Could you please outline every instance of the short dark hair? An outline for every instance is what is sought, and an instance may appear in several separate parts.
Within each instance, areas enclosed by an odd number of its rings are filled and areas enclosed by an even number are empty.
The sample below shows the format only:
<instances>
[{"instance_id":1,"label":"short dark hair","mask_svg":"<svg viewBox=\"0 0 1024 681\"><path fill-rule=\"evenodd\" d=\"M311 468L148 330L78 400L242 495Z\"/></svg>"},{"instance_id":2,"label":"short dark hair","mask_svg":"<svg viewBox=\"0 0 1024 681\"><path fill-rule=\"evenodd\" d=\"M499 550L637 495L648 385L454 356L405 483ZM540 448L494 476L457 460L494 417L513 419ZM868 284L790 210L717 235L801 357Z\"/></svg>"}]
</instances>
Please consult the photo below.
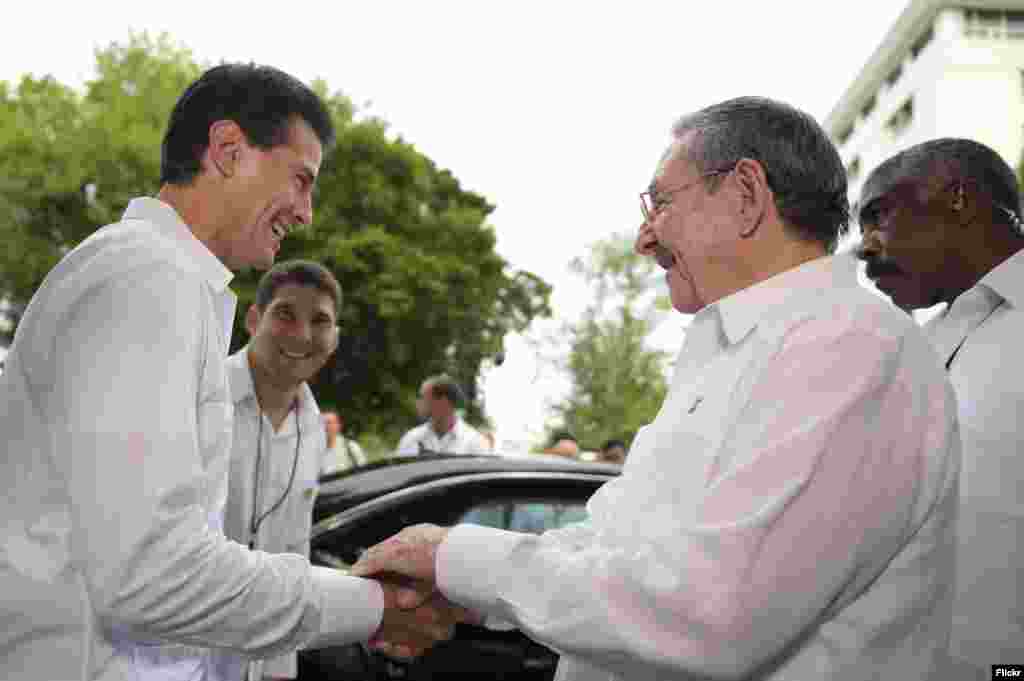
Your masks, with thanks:
<instances>
[{"instance_id":1,"label":"short dark hair","mask_svg":"<svg viewBox=\"0 0 1024 681\"><path fill-rule=\"evenodd\" d=\"M987 192L995 203L1014 212L1017 219L1021 218L1020 193L1017 177L1012 169L996 151L977 141L961 138L939 138L913 146L884 161L867 178L864 187L890 182L906 177L920 181L937 176L949 181L972 180L982 191ZM1018 231L1015 220L1001 211L994 211L994 219Z\"/></svg>"},{"instance_id":2,"label":"short dark hair","mask_svg":"<svg viewBox=\"0 0 1024 681\"><path fill-rule=\"evenodd\" d=\"M315 288L331 297L335 305L335 315L340 313L343 299L341 286L334 275L326 268L318 263L306 260L288 260L276 264L262 275L257 286L255 302L260 312L265 311L273 300L276 293L281 286L289 284Z\"/></svg>"},{"instance_id":3,"label":"short dark hair","mask_svg":"<svg viewBox=\"0 0 1024 681\"><path fill-rule=\"evenodd\" d=\"M264 150L286 143L290 125L295 116L303 119L313 130L325 150L334 143L335 133L329 112L319 97L306 85L294 77L273 67L250 64L222 64L208 70L187 88L177 101L171 113L161 149L161 184L189 185L200 172L200 160L209 145L209 131L212 124L220 120L232 120L242 129L249 143Z\"/></svg>"},{"instance_id":4,"label":"short dark hair","mask_svg":"<svg viewBox=\"0 0 1024 681\"><path fill-rule=\"evenodd\" d=\"M462 390L458 383L449 376L444 374L430 377L423 382L429 386L431 395L436 399L445 398L454 406L460 406L464 400L464 395Z\"/></svg>"},{"instance_id":5,"label":"short dark hair","mask_svg":"<svg viewBox=\"0 0 1024 681\"><path fill-rule=\"evenodd\" d=\"M617 446L626 449L626 445L624 441L619 439L608 439L602 446L601 451L605 452L612 448Z\"/></svg>"},{"instance_id":6,"label":"short dark hair","mask_svg":"<svg viewBox=\"0 0 1024 681\"><path fill-rule=\"evenodd\" d=\"M846 172L836 148L813 117L787 104L763 97L741 97L716 104L681 118L672 128L673 135L678 138L691 131L696 133L695 142L688 147L689 159L703 172L732 167L743 158L754 159L762 165L778 211L784 221L799 237L823 244L830 253L834 252L840 238L849 229L849 207ZM717 177L705 178L708 187L717 187Z\"/></svg>"}]
</instances>

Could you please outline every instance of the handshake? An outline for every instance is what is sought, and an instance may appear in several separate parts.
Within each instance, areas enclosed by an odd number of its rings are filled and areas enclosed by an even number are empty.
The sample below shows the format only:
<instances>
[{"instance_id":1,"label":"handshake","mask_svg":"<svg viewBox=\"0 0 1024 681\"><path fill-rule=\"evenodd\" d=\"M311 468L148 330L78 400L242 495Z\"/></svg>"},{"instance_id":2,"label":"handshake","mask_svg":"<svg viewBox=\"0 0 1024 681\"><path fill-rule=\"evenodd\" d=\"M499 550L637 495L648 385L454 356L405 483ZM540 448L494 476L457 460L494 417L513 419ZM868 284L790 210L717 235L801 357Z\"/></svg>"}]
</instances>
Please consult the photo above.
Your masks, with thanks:
<instances>
[{"instance_id":1,"label":"handshake","mask_svg":"<svg viewBox=\"0 0 1024 681\"><path fill-rule=\"evenodd\" d=\"M411 658L419 656L436 643L450 639L454 633L455 624L461 622L480 624L483 618L450 602L437 590L435 568L437 550L449 530L435 525L419 524L405 529L388 539L366 550L350 571L353 576L377 578L384 592L384 613L380 627L369 643L373 649L395 658Z\"/></svg>"}]
</instances>

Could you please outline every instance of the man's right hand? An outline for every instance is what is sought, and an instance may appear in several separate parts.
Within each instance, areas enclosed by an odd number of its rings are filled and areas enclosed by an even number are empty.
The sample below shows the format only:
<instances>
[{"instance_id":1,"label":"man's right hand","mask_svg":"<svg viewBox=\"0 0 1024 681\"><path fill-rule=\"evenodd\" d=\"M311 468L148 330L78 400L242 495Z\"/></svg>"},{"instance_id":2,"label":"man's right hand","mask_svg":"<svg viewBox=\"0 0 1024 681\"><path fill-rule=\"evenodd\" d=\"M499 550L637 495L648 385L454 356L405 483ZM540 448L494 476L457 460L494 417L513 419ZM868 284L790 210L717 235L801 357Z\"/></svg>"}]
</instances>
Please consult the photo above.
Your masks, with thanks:
<instances>
[{"instance_id":1,"label":"man's right hand","mask_svg":"<svg viewBox=\"0 0 1024 681\"><path fill-rule=\"evenodd\" d=\"M405 579L390 579L382 575L377 578L383 590L385 603L383 618L379 629L369 643L372 648L390 656L398 658L410 658L417 657L436 644L449 639L453 636L456 623L477 620L470 613L448 601L429 584ZM416 597L412 599L412 591L416 592Z\"/></svg>"}]
</instances>

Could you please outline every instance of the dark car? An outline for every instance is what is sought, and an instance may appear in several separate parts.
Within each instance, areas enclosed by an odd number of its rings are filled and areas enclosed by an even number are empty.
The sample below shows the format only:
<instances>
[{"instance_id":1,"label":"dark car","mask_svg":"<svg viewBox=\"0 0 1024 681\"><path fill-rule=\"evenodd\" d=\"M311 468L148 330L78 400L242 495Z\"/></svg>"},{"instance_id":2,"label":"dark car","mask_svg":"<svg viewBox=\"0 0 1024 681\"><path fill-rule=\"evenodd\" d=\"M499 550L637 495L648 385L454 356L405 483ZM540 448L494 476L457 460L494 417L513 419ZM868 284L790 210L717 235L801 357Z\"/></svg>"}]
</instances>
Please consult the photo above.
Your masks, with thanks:
<instances>
[{"instance_id":1,"label":"dark car","mask_svg":"<svg viewBox=\"0 0 1024 681\"><path fill-rule=\"evenodd\" d=\"M509 530L537 533L586 519L585 501L603 484L621 472L619 466L538 455L513 457L424 455L396 458L324 478L315 507L310 560L315 564L344 569L356 561L363 550L409 525L424 522L445 525L473 523ZM515 631L504 631L459 624L454 637L410 663L394 661L359 644L300 652L298 669L300 681L395 679L458 679L545 681L553 679L558 654Z\"/></svg>"}]
</instances>

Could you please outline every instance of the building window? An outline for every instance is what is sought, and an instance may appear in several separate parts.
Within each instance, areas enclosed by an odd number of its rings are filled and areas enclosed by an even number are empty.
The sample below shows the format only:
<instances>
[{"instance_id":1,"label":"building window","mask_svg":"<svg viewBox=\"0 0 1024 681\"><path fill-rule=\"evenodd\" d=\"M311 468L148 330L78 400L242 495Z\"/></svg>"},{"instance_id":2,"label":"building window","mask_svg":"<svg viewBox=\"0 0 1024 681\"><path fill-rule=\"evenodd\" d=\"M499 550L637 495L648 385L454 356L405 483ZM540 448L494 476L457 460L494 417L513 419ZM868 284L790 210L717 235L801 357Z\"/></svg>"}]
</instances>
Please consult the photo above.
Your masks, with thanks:
<instances>
[{"instance_id":1,"label":"building window","mask_svg":"<svg viewBox=\"0 0 1024 681\"><path fill-rule=\"evenodd\" d=\"M900 134L909 126L913 118L913 99L911 96L902 104L898 110L894 112L887 122L886 126L889 131L894 134Z\"/></svg>"},{"instance_id":2,"label":"building window","mask_svg":"<svg viewBox=\"0 0 1024 681\"><path fill-rule=\"evenodd\" d=\"M876 98L873 94L870 99L865 103L861 110L862 117L867 118L873 111L875 107L876 103Z\"/></svg>"},{"instance_id":3,"label":"building window","mask_svg":"<svg viewBox=\"0 0 1024 681\"><path fill-rule=\"evenodd\" d=\"M1024 38L1024 12L1020 11L1005 11L1007 32L1010 37L1017 38Z\"/></svg>"},{"instance_id":4,"label":"building window","mask_svg":"<svg viewBox=\"0 0 1024 681\"><path fill-rule=\"evenodd\" d=\"M933 28L930 25L927 30L915 41L911 47L911 54L914 59L916 59L924 48L931 42L934 36Z\"/></svg>"},{"instance_id":5,"label":"building window","mask_svg":"<svg viewBox=\"0 0 1024 681\"><path fill-rule=\"evenodd\" d=\"M965 33L968 37L977 38L1016 39L1024 39L1024 12L1016 11L985 9L965 9Z\"/></svg>"},{"instance_id":6,"label":"building window","mask_svg":"<svg viewBox=\"0 0 1024 681\"><path fill-rule=\"evenodd\" d=\"M889 74L886 78L886 84L889 89L893 88L898 81L902 74L902 64L898 64Z\"/></svg>"},{"instance_id":7,"label":"building window","mask_svg":"<svg viewBox=\"0 0 1024 681\"><path fill-rule=\"evenodd\" d=\"M858 156L850 161L846 169L848 182L853 182L859 177L861 169L861 163Z\"/></svg>"}]
</instances>

